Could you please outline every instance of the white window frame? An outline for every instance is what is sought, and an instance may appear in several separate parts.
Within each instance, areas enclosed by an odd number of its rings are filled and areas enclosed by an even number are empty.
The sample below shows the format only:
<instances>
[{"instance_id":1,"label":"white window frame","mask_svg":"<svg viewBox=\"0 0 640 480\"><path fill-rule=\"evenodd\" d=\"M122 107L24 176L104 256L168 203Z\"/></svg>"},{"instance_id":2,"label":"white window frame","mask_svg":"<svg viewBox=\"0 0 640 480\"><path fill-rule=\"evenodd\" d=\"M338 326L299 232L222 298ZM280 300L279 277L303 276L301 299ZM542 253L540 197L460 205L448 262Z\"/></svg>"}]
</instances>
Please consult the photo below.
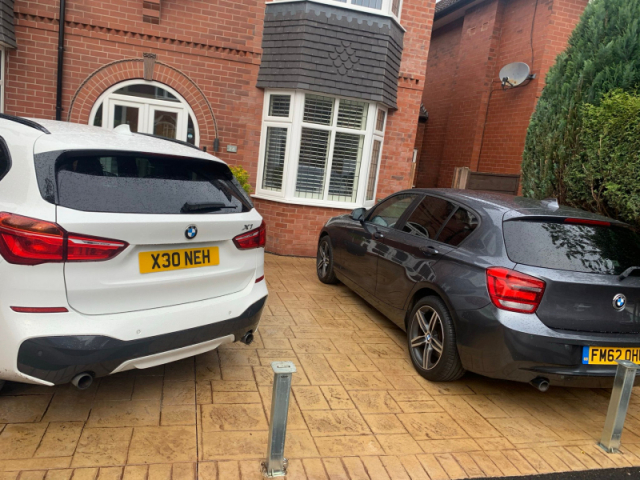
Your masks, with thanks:
<instances>
[{"instance_id":1,"label":"white window frame","mask_svg":"<svg viewBox=\"0 0 640 480\"><path fill-rule=\"evenodd\" d=\"M375 130L378 109L385 111L385 130L389 111L385 106L357 99L310 91L273 89L265 91L257 179L254 197L292 204L335 208L350 209L361 207L368 208L375 204L380 168L384 145L384 131ZM296 189L302 128L308 128L332 132L325 172L324 198L328 197L335 132L364 135L364 140L355 201L351 202L306 198L296 196ZM265 163L267 127L287 128L288 132L283 171L282 188L280 192L262 188ZM334 105L332 126L328 126L303 122L305 95L318 95L339 100ZM367 115L366 128L362 131L335 126L340 99L367 103L369 105ZM377 167L373 200L366 201L366 194L371 164L371 156L374 139L381 141L380 157ZM289 118L268 116L271 95L291 95Z\"/></svg>"},{"instance_id":2,"label":"white window frame","mask_svg":"<svg viewBox=\"0 0 640 480\"><path fill-rule=\"evenodd\" d=\"M194 145L199 148L200 142L199 128L196 117L192 109L186 100L176 91L170 87L162 83L154 81L147 81L139 79L134 79L118 83L112 86L101 95L94 104L90 113L89 121L89 125L94 125L95 118L100 106L103 106L102 113L102 128L108 128L112 119L112 115L109 107L112 101L122 104L128 104L140 109L140 114L148 118L156 107L168 111L176 111L176 107L184 110L185 115L178 121L177 130L185 135L185 140L188 126L188 116L190 115L194 123L195 140ZM180 102L175 102L117 94L115 92L124 87L137 84L143 84L161 88L167 91L177 98Z\"/></svg>"},{"instance_id":3,"label":"white window frame","mask_svg":"<svg viewBox=\"0 0 640 480\"><path fill-rule=\"evenodd\" d=\"M396 15L392 12L393 0L382 0L382 8L378 9L356 5L352 3L355 0L347 0L343 1L337 0L308 0L317 3L321 3L329 5L341 7L363 12L372 13L380 15L389 16L395 19L400 23L403 5L403 0L400 0L398 11L398 15ZM266 3L274 3L297 2L302 0L271 0Z\"/></svg>"},{"instance_id":4,"label":"white window frame","mask_svg":"<svg viewBox=\"0 0 640 480\"><path fill-rule=\"evenodd\" d=\"M5 79L7 63L6 58L6 50L4 46L0 45L0 113L4 113L5 107Z\"/></svg>"},{"instance_id":5,"label":"white window frame","mask_svg":"<svg viewBox=\"0 0 640 480\"><path fill-rule=\"evenodd\" d=\"M373 194L373 198L369 200L366 197L368 187L369 173L371 165L371 157L368 162L367 176L365 180L366 185L363 206L368 209L377 203L376 197L382 160L383 151L384 147L384 135L376 131L376 132L373 136L371 144L370 157L373 152L373 144L376 140L380 142L380 149L379 156L376 168L377 168L375 175ZM386 125L386 119L385 122Z\"/></svg>"}]
</instances>

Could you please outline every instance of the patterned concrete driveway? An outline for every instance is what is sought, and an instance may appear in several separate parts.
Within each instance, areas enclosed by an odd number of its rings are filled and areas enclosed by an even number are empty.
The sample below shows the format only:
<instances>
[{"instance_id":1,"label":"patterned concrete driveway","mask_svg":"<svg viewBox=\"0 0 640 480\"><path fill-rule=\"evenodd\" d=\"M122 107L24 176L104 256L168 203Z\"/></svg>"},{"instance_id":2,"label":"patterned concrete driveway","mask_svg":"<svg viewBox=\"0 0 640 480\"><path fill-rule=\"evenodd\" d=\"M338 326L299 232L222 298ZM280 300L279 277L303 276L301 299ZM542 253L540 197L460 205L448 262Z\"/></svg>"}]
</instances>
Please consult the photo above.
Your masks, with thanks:
<instances>
[{"instance_id":1,"label":"patterned concrete driveway","mask_svg":"<svg viewBox=\"0 0 640 480\"><path fill-rule=\"evenodd\" d=\"M236 343L214 352L152 370L127 372L99 380L89 391L79 392L68 385L51 389L9 383L0 397L0 480L127 480L260 479L259 463L266 453L272 377L270 361L290 360L296 363L286 451L290 464L290 479L439 479L514 475L640 465L640 391L634 394L623 442L623 455L605 455L594 445L602 428L608 400L608 391L553 388L543 395L527 385L494 381L469 374L456 383L433 384L416 375L409 361L403 333L343 286L324 286L315 279L314 260L267 256L267 277L271 295L255 342L249 347Z\"/></svg>"}]
</instances>

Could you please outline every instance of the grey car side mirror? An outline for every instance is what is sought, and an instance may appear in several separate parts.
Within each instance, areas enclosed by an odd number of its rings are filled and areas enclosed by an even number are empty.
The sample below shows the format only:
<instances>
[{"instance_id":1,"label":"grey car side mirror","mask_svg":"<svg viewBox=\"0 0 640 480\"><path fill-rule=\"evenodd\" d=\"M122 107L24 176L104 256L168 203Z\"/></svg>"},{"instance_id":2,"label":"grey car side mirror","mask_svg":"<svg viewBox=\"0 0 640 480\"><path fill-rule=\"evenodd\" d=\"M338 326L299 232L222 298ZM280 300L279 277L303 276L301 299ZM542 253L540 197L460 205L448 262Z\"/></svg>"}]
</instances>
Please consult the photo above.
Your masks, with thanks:
<instances>
[{"instance_id":1,"label":"grey car side mirror","mask_svg":"<svg viewBox=\"0 0 640 480\"><path fill-rule=\"evenodd\" d=\"M367 210L364 208L357 208L351 212L350 216L353 220L358 221L362 223L364 221L365 215Z\"/></svg>"}]
</instances>

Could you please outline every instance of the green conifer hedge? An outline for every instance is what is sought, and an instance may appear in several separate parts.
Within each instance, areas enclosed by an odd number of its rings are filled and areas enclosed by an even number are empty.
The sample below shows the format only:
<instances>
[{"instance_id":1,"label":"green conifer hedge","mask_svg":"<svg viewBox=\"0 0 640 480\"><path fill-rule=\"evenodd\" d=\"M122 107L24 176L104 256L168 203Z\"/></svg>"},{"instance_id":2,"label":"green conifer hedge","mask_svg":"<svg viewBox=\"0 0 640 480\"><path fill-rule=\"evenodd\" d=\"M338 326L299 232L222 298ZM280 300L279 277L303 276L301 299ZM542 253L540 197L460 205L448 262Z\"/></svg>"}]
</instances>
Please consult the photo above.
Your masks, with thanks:
<instances>
[{"instance_id":1,"label":"green conifer hedge","mask_svg":"<svg viewBox=\"0 0 640 480\"><path fill-rule=\"evenodd\" d=\"M568 48L560 55L546 77L546 85L530 122L523 157L523 195L537 198L556 197L562 203L621 217L634 223L639 223L640 209L631 205L640 201L626 197L640 193L640 176L637 167L639 142L612 150L615 142L628 142L632 138L620 131L621 125L618 117L628 119L629 109L633 110L633 95L640 86L640 0L593 0L586 8L580 21L570 38ZM599 152L594 141L602 140L610 146L607 154ZM613 170L623 178L615 178L605 173L610 162L617 164ZM615 133L603 130L606 125L615 129ZM605 135L615 135L615 141L608 141ZM629 163L629 169L624 169L625 162ZM619 113L610 109L622 108ZM624 91L632 94L624 97ZM606 97L606 107L602 105Z\"/></svg>"}]
</instances>

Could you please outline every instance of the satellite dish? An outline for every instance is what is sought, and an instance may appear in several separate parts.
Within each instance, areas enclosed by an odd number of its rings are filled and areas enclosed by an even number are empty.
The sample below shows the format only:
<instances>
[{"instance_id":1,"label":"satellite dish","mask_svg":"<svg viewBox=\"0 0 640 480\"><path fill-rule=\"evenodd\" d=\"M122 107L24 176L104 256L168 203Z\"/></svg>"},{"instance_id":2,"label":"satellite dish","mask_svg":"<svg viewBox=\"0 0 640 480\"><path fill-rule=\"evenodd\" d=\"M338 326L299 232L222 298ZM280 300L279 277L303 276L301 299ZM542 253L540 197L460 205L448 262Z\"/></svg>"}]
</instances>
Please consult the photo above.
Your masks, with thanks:
<instances>
[{"instance_id":1,"label":"satellite dish","mask_svg":"<svg viewBox=\"0 0 640 480\"><path fill-rule=\"evenodd\" d=\"M502 83L503 88L511 88L519 86L526 80L534 77L530 76L530 68L526 63L520 62L515 62L507 65L502 68L499 74L500 80Z\"/></svg>"}]
</instances>

